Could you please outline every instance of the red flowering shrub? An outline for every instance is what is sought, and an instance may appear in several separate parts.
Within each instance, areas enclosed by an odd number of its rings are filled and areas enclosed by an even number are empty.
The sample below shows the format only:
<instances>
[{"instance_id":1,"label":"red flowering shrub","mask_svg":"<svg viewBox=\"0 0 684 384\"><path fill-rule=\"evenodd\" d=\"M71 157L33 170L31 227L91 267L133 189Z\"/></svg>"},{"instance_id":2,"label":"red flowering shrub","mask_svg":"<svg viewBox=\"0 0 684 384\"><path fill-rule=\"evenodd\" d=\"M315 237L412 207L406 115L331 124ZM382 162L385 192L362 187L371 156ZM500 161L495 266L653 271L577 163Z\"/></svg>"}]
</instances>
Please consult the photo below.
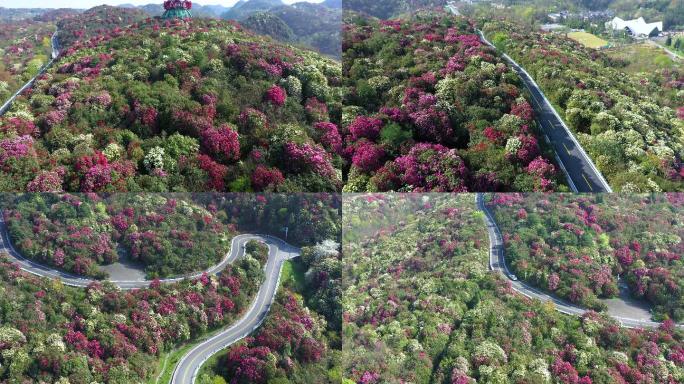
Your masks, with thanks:
<instances>
[{"instance_id":1,"label":"red flowering shrub","mask_svg":"<svg viewBox=\"0 0 684 384\"><path fill-rule=\"evenodd\" d=\"M251 179L252 184L253 188L257 191L263 191L269 188L274 189L284 181L284 178L281 172L276 168L268 168L263 165L258 165L252 174Z\"/></svg>"},{"instance_id":2,"label":"red flowering shrub","mask_svg":"<svg viewBox=\"0 0 684 384\"><path fill-rule=\"evenodd\" d=\"M225 180L228 171L227 167L212 160L209 156L203 154L199 154L197 158L199 162L199 167L207 173L210 179L207 182L207 188L211 190L217 191L221 191L225 190Z\"/></svg>"},{"instance_id":3,"label":"red flowering shrub","mask_svg":"<svg viewBox=\"0 0 684 384\"><path fill-rule=\"evenodd\" d=\"M266 93L266 100L274 105L279 107L284 105L286 101L287 97L286 91L282 88L274 84Z\"/></svg>"}]
</instances>

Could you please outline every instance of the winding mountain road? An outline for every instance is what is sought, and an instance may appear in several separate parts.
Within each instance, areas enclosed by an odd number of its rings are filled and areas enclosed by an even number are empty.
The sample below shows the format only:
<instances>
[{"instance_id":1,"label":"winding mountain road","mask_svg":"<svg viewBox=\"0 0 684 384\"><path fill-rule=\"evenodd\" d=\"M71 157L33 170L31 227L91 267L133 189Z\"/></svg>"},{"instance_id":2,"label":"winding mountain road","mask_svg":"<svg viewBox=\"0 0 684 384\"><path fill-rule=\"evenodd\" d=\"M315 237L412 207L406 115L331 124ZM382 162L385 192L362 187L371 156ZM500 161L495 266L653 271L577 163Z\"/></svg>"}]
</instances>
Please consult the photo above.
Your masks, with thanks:
<instances>
[{"instance_id":1,"label":"winding mountain road","mask_svg":"<svg viewBox=\"0 0 684 384\"><path fill-rule=\"evenodd\" d=\"M175 368L171 383L178 384L194 383L200 368L212 355L245 337L255 330L264 320L275 298L280 279L280 275L284 261L300 256L300 249L289 244L282 240L272 236L255 234L242 234L233 238L230 250L220 263L204 271L190 275L159 280L163 283L172 283L188 278L200 277L203 273L218 274L229 264L244 256L246 243L253 239L265 243L268 247L269 253L265 268L265 279L250 307L238 321L211 338L198 344L182 357ZM22 270L38 276L62 281L66 285L77 287L85 287L96 280L78 276L61 271L55 270L25 258L15 249L11 243L4 218L0 214L0 251L5 251L13 261L17 263ZM140 278L128 280L109 280L123 290L144 288L149 286L152 281Z\"/></svg>"},{"instance_id":2,"label":"winding mountain road","mask_svg":"<svg viewBox=\"0 0 684 384\"><path fill-rule=\"evenodd\" d=\"M0 108L0 116L4 115L9 109L16 98L27 89L31 87L38 77L44 73L54 62L58 58L60 50L59 51L58 31L53 33L51 40L51 60L42 67L36 75L27 82L6 101Z\"/></svg>"},{"instance_id":3,"label":"winding mountain road","mask_svg":"<svg viewBox=\"0 0 684 384\"><path fill-rule=\"evenodd\" d=\"M505 53L501 52L502 56L520 77L531 96L532 106L536 113L536 120L541 129L546 142L553 147L556 160L561 168L572 191L577 192L597 193L602 192L612 192L611 188L593 162L581 146L555 109L536 83L526 70ZM486 38L481 30L477 30L480 40L485 44L498 51L497 47ZM453 14L458 15L458 10L453 2L448 2L445 8Z\"/></svg>"},{"instance_id":4,"label":"winding mountain road","mask_svg":"<svg viewBox=\"0 0 684 384\"><path fill-rule=\"evenodd\" d=\"M280 278L280 274L284 261L300 255L298 250L277 239L269 238L267 242L269 249L269 257L265 271L266 279L260 288L256 298L251 307L242 318L221 333L197 345L181 358L176 366L171 380L171 384L181 384L194 383L201 367L211 356L245 337L254 331L264 320L274 300Z\"/></svg>"},{"instance_id":5,"label":"winding mountain road","mask_svg":"<svg viewBox=\"0 0 684 384\"><path fill-rule=\"evenodd\" d=\"M571 189L575 192L599 193L604 192L613 192L601 173L597 169L590 157L586 153L540 88L526 70L519 65L508 54L502 53L503 57L519 76L531 95L532 106L536 113L536 118L546 140L554 149L557 161L565 174ZM481 40L493 49L497 49L484 35L481 30L477 30Z\"/></svg>"},{"instance_id":6,"label":"winding mountain road","mask_svg":"<svg viewBox=\"0 0 684 384\"><path fill-rule=\"evenodd\" d=\"M517 292L529 298L553 302L557 311L565 314L577 316L583 315L587 310L534 288L515 278L508 268L505 258L503 239L500 231L494 219L493 215L487 207L484 201L484 194L478 192L476 199L477 208L483 212L490 240L490 250L489 265L491 270L499 272L509 280L513 289ZM631 301L619 299L609 299L615 301L622 301L621 306L609 306L607 314L620 322L622 326L630 328L651 328L658 327L661 323L650 320L649 313Z\"/></svg>"}]
</instances>

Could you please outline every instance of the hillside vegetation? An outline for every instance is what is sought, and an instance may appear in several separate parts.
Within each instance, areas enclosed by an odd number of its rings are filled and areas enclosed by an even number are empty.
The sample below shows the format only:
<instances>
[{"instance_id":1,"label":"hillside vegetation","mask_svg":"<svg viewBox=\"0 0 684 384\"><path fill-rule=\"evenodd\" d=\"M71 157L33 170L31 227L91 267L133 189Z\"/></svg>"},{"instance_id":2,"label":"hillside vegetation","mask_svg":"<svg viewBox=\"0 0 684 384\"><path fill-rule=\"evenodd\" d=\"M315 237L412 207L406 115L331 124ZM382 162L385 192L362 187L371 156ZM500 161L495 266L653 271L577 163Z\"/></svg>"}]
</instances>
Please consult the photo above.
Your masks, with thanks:
<instances>
[{"instance_id":1,"label":"hillside vegetation","mask_svg":"<svg viewBox=\"0 0 684 384\"><path fill-rule=\"evenodd\" d=\"M680 69L662 69L629 75L621 69L630 63L613 59L609 55L584 47L579 43L560 34L537 32L528 27L506 21L483 21L484 31L495 44L509 54L532 75L562 117L613 189L621 192L678 191L684 189L684 114L682 110L684 87L684 71Z\"/></svg>"},{"instance_id":2,"label":"hillside vegetation","mask_svg":"<svg viewBox=\"0 0 684 384\"><path fill-rule=\"evenodd\" d=\"M625 195L617 194L577 196L561 194L544 196L534 194L524 195L505 195L493 196L490 204L494 209L496 220L503 234L507 260L512 269L520 278L569 301L587 307L600 309L606 306L600 299L615 297L619 294L619 281L626 282L633 297L647 300L653 308L654 317L658 320L670 318L678 322L684 321L684 262L680 259L684 251L684 223L681 216L684 199L683 194L651 195Z\"/></svg>"},{"instance_id":3,"label":"hillside vegetation","mask_svg":"<svg viewBox=\"0 0 684 384\"><path fill-rule=\"evenodd\" d=\"M122 29L116 28L72 44L50 71L39 79L32 92L15 103L11 112L0 119L0 146L6 150L0 158L0 190L59 191L250 191L254 190L303 191L335 191L341 188L341 161L336 152L341 105L341 69L339 64L310 51L293 48L247 32L234 23L205 19L188 22L160 22L148 19Z\"/></svg>"},{"instance_id":4,"label":"hillside vegetation","mask_svg":"<svg viewBox=\"0 0 684 384\"><path fill-rule=\"evenodd\" d=\"M61 47L68 47L78 40L83 41L99 35L104 35L113 30L117 31L150 16L141 10L135 9L121 8L105 5L90 8L82 13L61 19L56 23L60 31L59 36Z\"/></svg>"},{"instance_id":5,"label":"hillside vegetation","mask_svg":"<svg viewBox=\"0 0 684 384\"><path fill-rule=\"evenodd\" d=\"M472 194L367 194L346 196L343 204L344 262L343 279L343 355L345 383L373 384L410 382L419 384L525 383L603 384L614 383L675 383L684 381L684 334L669 321L657 330L637 330L620 327L616 321L594 312L577 317L560 314L551 305L528 299L512 290L509 281L488 270L489 240L481 214L476 212ZM369 232L361 222L378 229Z\"/></svg>"},{"instance_id":6,"label":"hillside vegetation","mask_svg":"<svg viewBox=\"0 0 684 384\"><path fill-rule=\"evenodd\" d=\"M51 58L51 37L55 30L55 23L29 20L7 22L0 22L0 60L0 105L23 86L25 82L35 76L39 71Z\"/></svg>"},{"instance_id":7,"label":"hillside vegetation","mask_svg":"<svg viewBox=\"0 0 684 384\"><path fill-rule=\"evenodd\" d=\"M566 188L558 168L552 162L553 154L545 153L538 139L533 109L524 95L519 78L492 49L482 44L469 20L442 12L418 12L407 18L382 21L350 13L345 20L343 54L345 97L342 117L343 155L347 161L345 192L395 191L549 191Z\"/></svg>"},{"instance_id":8,"label":"hillside vegetation","mask_svg":"<svg viewBox=\"0 0 684 384\"><path fill-rule=\"evenodd\" d=\"M340 34L342 9L334 4L330 7L324 3L319 4L304 2L300 2L290 5L286 5L279 0L249 0L237 4L222 15L222 18L236 20L246 27L258 33L268 35L278 40L311 47L326 55L339 58L341 54L340 47Z\"/></svg>"},{"instance_id":9,"label":"hillside vegetation","mask_svg":"<svg viewBox=\"0 0 684 384\"><path fill-rule=\"evenodd\" d=\"M341 350L341 276L342 264L337 242L327 240L315 246L302 248L302 259L294 262L293 267L300 272L299 278L292 274L289 280L283 281L283 286L263 325L253 335L221 352L215 362L206 367L207 373L199 377L198 384L234 383L239 384L304 383L339 384L341 380L340 354Z\"/></svg>"}]
</instances>

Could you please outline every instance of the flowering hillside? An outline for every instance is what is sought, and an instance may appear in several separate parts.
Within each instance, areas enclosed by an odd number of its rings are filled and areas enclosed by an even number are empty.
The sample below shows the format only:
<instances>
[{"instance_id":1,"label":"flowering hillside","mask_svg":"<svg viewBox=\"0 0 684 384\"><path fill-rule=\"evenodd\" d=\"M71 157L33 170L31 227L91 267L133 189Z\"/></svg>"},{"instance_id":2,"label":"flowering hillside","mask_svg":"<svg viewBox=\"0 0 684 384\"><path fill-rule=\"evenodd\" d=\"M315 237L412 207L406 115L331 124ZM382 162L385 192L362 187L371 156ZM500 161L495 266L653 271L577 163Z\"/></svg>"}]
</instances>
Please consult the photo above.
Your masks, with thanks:
<instances>
[{"instance_id":1,"label":"flowering hillside","mask_svg":"<svg viewBox=\"0 0 684 384\"><path fill-rule=\"evenodd\" d=\"M194 339L208 331L234 323L250 304L263 278L263 266L253 257L247 257L226 268L219 277L206 276L169 285L155 283L148 289L123 291L109 284L92 283L87 289L66 287L60 284L36 278L8 262L4 254L0 254L0 304L4 309L0 315L0 382L93 383L125 383L154 382L160 354L183 342Z\"/></svg>"},{"instance_id":2,"label":"flowering hillside","mask_svg":"<svg viewBox=\"0 0 684 384\"><path fill-rule=\"evenodd\" d=\"M542 150L538 141L532 107L522 94L519 78L491 49L482 44L468 20L441 12L422 12L405 19L382 21L349 14L344 25L343 67L346 89L342 121L340 151L348 164L345 191L510 191L549 191L565 188L559 169Z\"/></svg>"},{"instance_id":3,"label":"flowering hillside","mask_svg":"<svg viewBox=\"0 0 684 384\"><path fill-rule=\"evenodd\" d=\"M592 311L579 318L561 314L547 304L528 299L512 290L509 281L488 270L488 237L481 214L475 212L473 195L368 194L346 196L343 202L344 253L345 257L343 308L343 355L345 384L416 383L556 383L579 384L604 383L678 383L684 381L684 334L669 321L656 330L634 330L620 327L617 322Z\"/></svg>"},{"instance_id":4,"label":"flowering hillside","mask_svg":"<svg viewBox=\"0 0 684 384\"><path fill-rule=\"evenodd\" d=\"M561 34L539 33L518 24L500 21L487 21L482 29L492 42L503 49L531 74L553 104L614 190L626 192L679 191L684 189L684 145L681 140L684 129L684 115L681 111L684 88L684 72L675 70L655 71L651 74L627 74L619 68L623 63L612 59L603 53L586 48Z\"/></svg>"},{"instance_id":5,"label":"flowering hillside","mask_svg":"<svg viewBox=\"0 0 684 384\"><path fill-rule=\"evenodd\" d=\"M627 284L632 295L646 300L652 305L656 320L671 318L678 322L684 321L684 262L681 258L684 253L684 228L682 221L684 198L683 194L647 195L586 195L578 196L562 194L540 195L501 195L493 196L489 204L494 209L496 220L503 234L507 261L517 276L549 292L586 307L601 308L606 306L600 299L619 295L618 276Z\"/></svg>"},{"instance_id":6,"label":"flowering hillside","mask_svg":"<svg viewBox=\"0 0 684 384\"><path fill-rule=\"evenodd\" d=\"M236 24L214 20L194 20L188 23L148 20L123 29L117 28L71 45L49 72L41 77L30 94L15 103L14 110L0 120L0 146L13 156L0 160L0 190L59 191L251 191L255 190L304 191L335 191L341 188L340 160L334 148L339 139L338 125L341 107L339 64L309 51L300 50L245 32Z\"/></svg>"},{"instance_id":7,"label":"flowering hillside","mask_svg":"<svg viewBox=\"0 0 684 384\"><path fill-rule=\"evenodd\" d=\"M105 5L101 5L89 9L82 13L68 17L61 18L57 24L60 31L60 43L63 47L67 47L80 40L86 40L96 36L108 33L112 29L119 29L124 28L136 22L143 20L149 16L143 11L138 9L122 8Z\"/></svg>"},{"instance_id":8,"label":"flowering hillside","mask_svg":"<svg viewBox=\"0 0 684 384\"><path fill-rule=\"evenodd\" d=\"M55 30L54 24L49 22L23 20L12 22L0 22L0 29L0 67L0 104L2 104L26 82L38 73L41 68L49 61L51 54L51 37Z\"/></svg>"},{"instance_id":9,"label":"flowering hillside","mask_svg":"<svg viewBox=\"0 0 684 384\"><path fill-rule=\"evenodd\" d=\"M177 195L165 197L153 194L119 194L108 197L91 194L87 195L28 194L15 198L4 213L10 236L17 249L24 256L44 264L81 275L102 277L106 274L97 267L119 261L121 255L133 262L141 264L149 277L165 277L200 271L220 262L229 250L232 237L237 234L234 225L225 225L207 208L194 204L189 196Z\"/></svg>"}]
</instances>

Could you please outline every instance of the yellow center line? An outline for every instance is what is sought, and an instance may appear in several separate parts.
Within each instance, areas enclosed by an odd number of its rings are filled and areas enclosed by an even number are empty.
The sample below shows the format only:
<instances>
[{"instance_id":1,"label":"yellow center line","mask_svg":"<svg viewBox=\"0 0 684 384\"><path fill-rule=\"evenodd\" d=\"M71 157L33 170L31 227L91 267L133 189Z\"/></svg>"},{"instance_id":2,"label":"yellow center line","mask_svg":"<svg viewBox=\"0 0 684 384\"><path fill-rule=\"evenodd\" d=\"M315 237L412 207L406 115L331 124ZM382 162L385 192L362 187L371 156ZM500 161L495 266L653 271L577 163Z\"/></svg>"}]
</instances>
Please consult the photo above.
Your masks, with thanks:
<instances>
[{"instance_id":1,"label":"yellow center line","mask_svg":"<svg viewBox=\"0 0 684 384\"><path fill-rule=\"evenodd\" d=\"M582 175L584 179L588 186L589 186L591 192L592 191L593 193L593 186L592 188L591 184L584 173L582 173Z\"/></svg>"}]
</instances>

